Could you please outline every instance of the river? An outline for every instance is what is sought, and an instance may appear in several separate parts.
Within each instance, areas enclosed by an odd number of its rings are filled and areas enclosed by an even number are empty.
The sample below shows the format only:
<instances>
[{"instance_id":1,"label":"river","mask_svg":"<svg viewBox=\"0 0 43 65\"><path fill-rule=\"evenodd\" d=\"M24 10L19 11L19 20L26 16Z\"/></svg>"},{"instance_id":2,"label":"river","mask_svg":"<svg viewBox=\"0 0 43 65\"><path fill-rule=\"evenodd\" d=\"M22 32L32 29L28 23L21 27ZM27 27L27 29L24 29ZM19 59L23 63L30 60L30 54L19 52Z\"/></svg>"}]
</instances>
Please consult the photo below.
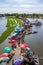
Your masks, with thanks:
<instances>
[{"instance_id":1,"label":"river","mask_svg":"<svg viewBox=\"0 0 43 65\"><path fill-rule=\"evenodd\" d=\"M40 61L40 65L43 65L43 19L38 19L42 23L42 25L38 27L34 26L32 27L32 31L37 31L38 33L35 34L26 35L24 41L29 44L28 44L31 49L32 50L35 51L35 53L39 56L40 59L41 59ZM27 20L30 20L31 22L34 22L35 21L35 19L32 19L31 18ZM41 59L42 58L42 59Z\"/></svg>"},{"instance_id":2,"label":"river","mask_svg":"<svg viewBox=\"0 0 43 65\"><path fill-rule=\"evenodd\" d=\"M3 32L8 28L6 26L7 22L7 17L0 17L0 36L1 36ZM3 53L3 48L11 45L8 43L8 37L4 42L0 44L0 54ZM6 42L7 42L7 43L6 44Z\"/></svg>"},{"instance_id":3,"label":"river","mask_svg":"<svg viewBox=\"0 0 43 65\"><path fill-rule=\"evenodd\" d=\"M39 19L40 22L42 22L42 25L39 27L34 26L32 27L32 31L36 30L38 32L37 34L30 34L30 35L27 35L25 36L24 40L26 43L28 43L29 47L31 48L32 51L35 51L36 53L41 58L42 57L42 59L43 59L43 19ZM3 18L0 18L0 25L1 27L0 27L0 34L2 34L4 30L5 31L6 28L5 26L6 25L6 20L7 20L7 18L5 18L3 19ZM8 43L9 40L8 40L8 38L2 44L0 44L0 54L4 51L2 51L4 47L6 47L6 46L10 46L10 44ZM36 19L32 19L31 18L29 19L31 22L34 22ZM40 60L40 65L43 65L43 60ZM3 22L3 24L2 23ZM5 27L5 28L4 28Z\"/></svg>"},{"instance_id":4,"label":"river","mask_svg":"<svg viewBox=\"0 0 43 65\"><path fill-rule=\"evenodd\" d=\"M6 29L7 17L0 17L0 37L2 34Z\"/></svg>"}]
</instances>

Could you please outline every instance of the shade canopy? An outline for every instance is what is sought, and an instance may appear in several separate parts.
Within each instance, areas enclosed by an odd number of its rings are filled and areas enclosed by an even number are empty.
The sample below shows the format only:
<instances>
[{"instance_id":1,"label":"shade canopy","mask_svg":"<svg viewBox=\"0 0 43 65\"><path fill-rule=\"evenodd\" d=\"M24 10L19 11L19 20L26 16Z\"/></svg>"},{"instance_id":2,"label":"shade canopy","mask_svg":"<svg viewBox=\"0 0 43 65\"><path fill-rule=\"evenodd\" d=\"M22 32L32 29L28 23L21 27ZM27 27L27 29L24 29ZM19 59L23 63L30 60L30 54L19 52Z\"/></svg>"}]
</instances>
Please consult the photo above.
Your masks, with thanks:
<instances>
[{"instance_id":1,"label":"shade canopy","mask_svg":"<svg viewBox=\"0 0 43 65\"><path fill-rule=\"evenodd\" d=\"M32 49L28 48L26 49L29 51Z\"/></svg>"},{"instance_id":2,"label":"shade canopy","mask_svg":"<svg viewBox=\"0 0 43 65\"><path fill-rule=\"evenodd\" d=\"M15 30L15 34L16 32L17 34L21 31L19 30Z\"/></svg>"},{"instance_id":3,"label":"shade canopy","mask_svg":"<svg viewBox=\"0 0 43 65\"><path fill-rule=\"evenodd\" d=\"M0 58L0 64L2 62L3 58Z\"/></svg>"},{"instance_id":4,"label":"shade canopy","mask_svg":"<svg viewBox=\"0 0 43 65\"><path fill-rule=\"evenodd\" d=\"M1 57L7 57L8 55L8 53L5 53L1 54Z\"/></svg>"},{"instance_id":5,"label":"shade canopy","mask_svg":"<svg viewBox=\"0 0 43 65\"><path fill-rule=\"evenodd\" d=\"M16 44L17 41L15 40L10 40L9 42L12 44Z\"/></svg>"},{"instance_id":6,"label":"shade canopy","mask_svg":"<svg viewBox=\"0 0 43 65\"><path fill-rule=\"evenodd\" d=\"M15 33L10 36L16 36L18 34L16 33Z\"/></svg>"},{"instance_id":7,"label":"shade canopy","mask_svg":"<svg viewBox=\"0 0 43 65\"><path fill-rule=\"evenodd\" d=\"M11 52L12 50L12 48L10 47L5 47L3 51L6 52Z\"/></svg>"},{"instance_id":8,"label":"shade canopy","mask_svg":"<svg viewBox=\"0 0 43 65\"><path fill-rule=\"evenodd\" d=\"M16 59L18 60L15 60L14 64L17 65L21 65L22 63L21 59Z\"/></svg>"},{"instance_id":9,"label":"shade canopy","mask_svg":"<svg viewBox=\"0 0 43 65\"><path fill-rule=\"evenodd\" d=\"M18 30L22 29L18 26L17 25L16 30L20 31Z\"/></svg>"},{"instance_id":10,"label":"shade canopy","mask_svg":"<svg viewBox=\"0 0 43 65\"><path fill-rule=\"evenodd\" d=\"M20 32L22 30L18 25L15 29L15 31L19 31Z\"/></svg>"},{"instance_id":11,"label":"shade canopy","mask_svg":"<svg viewBox=\"0 0 43 65\"><path fill-rule=\"evenodd\" d=\"M10 60L9 57L4 57L3 60L3 62L8 62Z\"/></svg>"},{"instance_id":12,"label":"shade canopy","mask_svg":"<svg viewBox=\"0 0 43 65\"><path fill-rule=\"evenodd\" d=\"M19 34L18 33L17 38L21 38L21 35Z\"/></svg>"},{"instance_id":13,"label":"shade canopy","mask_svg":"<svg viewBox=\"0 0 43 65\"><path fill-rule=\"evenodd\" d=\"M15 30L16 31L15 29L12 33L13 34L15 34ZM17 31L16 34L18 34Z\"/></svg>"},{"instance_id":14,"label":"shade canopy","mask_svg":"<svg viewBox=\"0 0 43 65\"><path fill-rule=\"evenodd\" d=\"M16 33L17 34L21 31L23 30L18 26L17 26L13 32L13 34Z\"/></svg>"},{"instance_id":15,"label":"shade canopy","mask_svg":"<svg viewBox=\"0 0 43 65\"><path fill-rule=\"evenodd\" d=\"M28 45L24 43L25 44L20 44L20 47L26 49L28 48Z\"/></svg>"}]
</instances>

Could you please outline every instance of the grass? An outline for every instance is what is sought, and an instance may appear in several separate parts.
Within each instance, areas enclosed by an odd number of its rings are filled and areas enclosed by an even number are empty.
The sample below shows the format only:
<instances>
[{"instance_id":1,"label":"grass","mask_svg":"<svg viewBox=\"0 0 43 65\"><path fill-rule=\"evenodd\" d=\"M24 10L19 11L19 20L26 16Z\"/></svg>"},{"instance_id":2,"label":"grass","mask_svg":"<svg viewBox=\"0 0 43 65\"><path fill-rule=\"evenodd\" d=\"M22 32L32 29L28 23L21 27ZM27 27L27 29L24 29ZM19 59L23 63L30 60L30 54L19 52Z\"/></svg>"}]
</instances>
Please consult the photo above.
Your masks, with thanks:
<instances>
[{"instance_id":1,"label":"grass","mask_svg":"<svg viewBox=\"0 0 43 65\"><path fill-rule=\"evenodd\" d=\"M21 28L22 24L22 20L21 20L17 18L12 17L8 17L7 22L7 26L6 24L7 29L4 31L0 37L0 43L2 43L11 33L15 28L17 25L18 24L19 24ZM17 24L15 24L15 19L17 22Z\"/></svg>"},{"instance_id":2,"label":"grass","mask_svg":"<svg viewBox=\"0 0 43 65\"><path fill-rule=\"evenodd\" d=\"M22 21L20 19L16 18L15 19L19 24L21 28L22 25Z\"/></svg>"}]
</instances>

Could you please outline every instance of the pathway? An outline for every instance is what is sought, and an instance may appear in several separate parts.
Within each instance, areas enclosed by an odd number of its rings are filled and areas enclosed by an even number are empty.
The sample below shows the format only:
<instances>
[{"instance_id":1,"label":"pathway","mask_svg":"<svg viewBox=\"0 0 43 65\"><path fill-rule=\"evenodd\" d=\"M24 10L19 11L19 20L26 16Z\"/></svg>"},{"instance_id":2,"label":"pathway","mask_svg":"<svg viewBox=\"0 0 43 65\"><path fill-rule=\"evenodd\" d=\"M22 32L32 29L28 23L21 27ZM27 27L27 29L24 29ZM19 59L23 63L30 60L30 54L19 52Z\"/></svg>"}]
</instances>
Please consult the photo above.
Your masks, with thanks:
<instances>
[{"instance_id":1,"label":"pathway","mask_svg":"<svg viewBox=\"0 0 43 65\"><path fill-rule=\"evenodd\" d=\"M8 64L8 65L12 65L12 61L14 58L14 60L18 58L19 55L20 57L20 47L17 47L15 50L15 54Z\"/></svg>"}]
</instances>

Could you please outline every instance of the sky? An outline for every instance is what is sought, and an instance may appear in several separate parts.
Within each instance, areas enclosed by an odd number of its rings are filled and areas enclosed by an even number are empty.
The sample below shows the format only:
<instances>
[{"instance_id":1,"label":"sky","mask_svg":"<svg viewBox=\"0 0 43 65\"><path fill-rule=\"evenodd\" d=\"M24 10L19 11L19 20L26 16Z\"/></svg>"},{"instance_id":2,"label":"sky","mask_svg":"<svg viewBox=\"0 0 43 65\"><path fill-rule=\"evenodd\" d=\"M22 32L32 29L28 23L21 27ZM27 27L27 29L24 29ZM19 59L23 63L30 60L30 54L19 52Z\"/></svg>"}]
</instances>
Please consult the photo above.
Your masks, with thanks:
<instances>
[{"instance_id":1,"label":"sky","mask_svg":"<svg viewBox=\"0 0 43 65\"><path fill-rule=\"evenodd\" d=\"M30 14L35 13L39 13L43 14L43 0L0 0L0 14L7 13L23 13Z\"/></svg>"}]
</instances>

